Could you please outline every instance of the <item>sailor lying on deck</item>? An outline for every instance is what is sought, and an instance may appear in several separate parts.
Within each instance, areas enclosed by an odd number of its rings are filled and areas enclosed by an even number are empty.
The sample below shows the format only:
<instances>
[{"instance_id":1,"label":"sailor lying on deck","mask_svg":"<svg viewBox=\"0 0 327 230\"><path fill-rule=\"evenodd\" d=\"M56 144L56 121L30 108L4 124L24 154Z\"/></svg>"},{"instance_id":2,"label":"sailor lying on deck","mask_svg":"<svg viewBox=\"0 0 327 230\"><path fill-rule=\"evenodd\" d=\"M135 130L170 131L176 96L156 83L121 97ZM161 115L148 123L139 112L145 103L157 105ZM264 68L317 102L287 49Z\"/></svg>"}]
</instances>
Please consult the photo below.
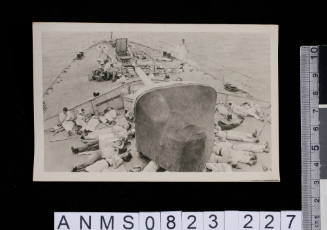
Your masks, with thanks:
<instances>
[{"instance_id":1,"label":"sailor lying on deck","mask_svg":"<svg viewBox=\"0 0 327 230\"><path fill-rule=\"evenodd\" d=\"M217 103L215 109L216 109L216 113L218 113L227 118L227 115L228 117L231 113L230 109L229 108L224 105L226 104L221 103Z\"/></svg>"},{"instance_id":2,"label":"sailor lying on deck","mask_svg":"<svg viewBox=\"0 0 327 230\"><path fill-rule=\"evenodd\" d=\"M99 123L99 116L97 112L94 115L90 114L86 114L84 109L83 108L81 109L77 109L75 113L76 113L76 118L75 122L80 133L81 132L85 132L85 133L94 131Z\"/></svg>"},{"instance_id":3,"label":"sailor lying on deck","mask_svg":"<svg viewBox=\"0 0 327 230\"><path fill-rule=\"evenodd\" d=\"M243 117L247 117L248 116L253 117L258 120L263 121L262 112L259 106L251 102L245 102L240 105L238 105L235 103L231 101L230 100L227 104L231 110L233 112Z\"/></svg>"},{"instance_id":4,"label":"sailor lying on deck","mask_svg":"<svg viewBox=\"0 0 327 230\"><path fill-rule=\"evenodd\" d=\"M265 144L251 143L237 143L232 145L232 148L236 150L249 151L249 152L258 153L268 153L270 151L269 144L267 141Z\"/></svg>"},{"instance_id":5,"label":"sailor lying on deck","mask_svg":"<svg viewBox=\"0 0 327 230\"><path fill-rule=\"evenodd\" d=\"M211 162L207 162L209 163L206 163L205 171L216 172L232 172L232 166L230 164L226 163Z\"/></svg>"},{"instance_id":6,"label":"sailor lying on deck","mask_svg":"<svg viewBox=\"0 0 327 230\"><path fill-rule=\"evenodd\" d=\"M99 112L97 111L95 111L95 113L87 122L85 127L83 127L82 131L90 132L94 132L95 131L97 127L100 122L99 118L100 116Z\"/></svg>"},{"instance_id":7,"label":"sailor lying on deck","mask_svg":"<svg viewBox=\"0 0 327 230\"><path fill-rule=\"evenodd\" d=\"M117 117L117 113L112 107L108 107L110 108L104 110L104 112L103 116L100 116L99 118L102 123L107 123L111 124L116 118Z\"/></svg>"},{"instance_id":8,"label":"sailor lying on deck","mask_svg":"<svg viewBox=\"0 0 327 230\"><path fill-rule=\"evenodd\" d=\"M99 140L99 136L103 134L110 133L114 133L119 136L124 137L125 139L131 136L135 135L135 129L133 129L131 124L127 122L126 123L122 122L116 123L118 124L109 127L101 128L103 129L98 129L93 132L89 133L86 135L82 135L81 138L82 140L83 138L84 142L90 141Z\"/></svg>"},{"instance_id":9,"label":"sailor lying on deck","mask_svg":"<svg viewBox=\"0 0 327 230\"><path fill-rule=\"evenodd\" d=\"M269 151L269 145L267 141L265 144L253 143L234 143L226 141L220 141L216 140L214 143L214 146L213 151L215 152L219 152L220 149L225 148L244 151L256 153L268 153Z\"/></svg>"},{"instance_id":10,"label":"sailor lying on deck","mask_svg":"<svg viewBox=\"0 0 327 230\"><path fill-rule=\"evenodd\" d=\"M114 135L118 138L117 143L115 143L120 150L118 151L123 152L124 150L125 145L130 142L130 139L134 137L135 133L135 129L133 129L131 124L129 123L125 123L121 125L123 126L117 125L119 124L113 126L100 129L88 134L89 135L83 135L81 136L82 142L86 145L76 148L72 147L72 152L74 153L78 153L86 151L90 151L94 150L99 149L99 145L100 137L104 135L110 134Z\"/></svg>"},{"instance_id":11,"label":"sailor lying on deck","mask_svg":"<svg viewBox=\"0 0 327 230\"><path fill-rule=\"evenodd\" d=\"M82 109L77 111L76 120L76 125L78 126L79 130L85 133L86 134L90 132L93 132L97 130L101 124L104 125L108 124L112 124L115 120L117 116L117 112L112 108L111 107L107 109L106 108L103 114L95 110L95 114L88 116L90 115L85 114L85 113L84 109Z\"/></svg>"},{"instance_id":12,"label":"sailor lying on deck","mask_svg":"<svg viewBox=\"0 0 327 230\"><path fill-rule=\"evenodd\" d=\"M80 127L81 130L82 128L82 130L86 127L87 123L87 114L86 116L85 111L82 107L82 109L78 109L76 112L76 119L75 121L76 125Z\"/></svg>"},{"instance_id":13,"label":"sailor lying on deck","mask_svg":"<svg viewBox=\"0 0 327 230\"><path fill-rule=\"evenodd\" d=\"M81 155L88 155L88 157L81 163L76 166L73 171L78 171L82 170L89 171L101 171L110 166L112 166L115 168L119 167L123 161L128 161L132 158L130 151L126 149L130 142L131 138L133 138L135 134L135 131L130 123L129 124L123 116L115 125L101 129L96 130L86 135L81 135L82 142L86 143L82 146L76 147L71 148L73 153ZM108 163L104 165L104 159ZM122 122L125 120L127 122Z\"/></svg>"},{"instance_id":14,"label":"sailor lying on deck","mask_svg":"<svg viewBox=\"0 0 327 230\"><path fill-rule=\"evenodd\" d=\"M117 154L116 150L114 148L112 153L108 155L104 154L101 150L96 151L92 151L88 152L87 158L82 162L73 167L72 171L75 172L83 171L88 172L100 172L112 167L115 169L119 168L123 163L123 162L127 162L131 160L132 156L130 150L122 154Z\"/></svg>"},{"instance_id":15,"label":"sailor lying on deck","mask_svg":"<svg viewBox=\"0 0 327 230\"><path fill-rule=\"evenodd\" d=\"M100 172L112 166L115 168L117 168L123 163L123 159L118 155L115 149L116 148L113 148L111 153L107 152L105 155L101 150L91 151L87 152L87 158L85 159L80 163L73 167L73 172L83 171L90 172Z\"/></svg>"},{"instance_id":16,"label":"sailor lying on deck","mask_svg":"<svg viewBox=\"0 0 327 230\"><path fill-rule=\"evenodd\" d=\"M221 129L222 130L229 130L239 126L244 120L244 118L234 113L222 103L217 103L216 106L216 110L214 120L215 118L215 126L219 126Z\"/></svg>"},{"instance_id":17,"label":"sailor lying on deck","mask_svg":"<svg viewBox=\"0 0 327 230\"><path fill-rule=\"evenodd\" d=\"M80 153L80 155L87 155L87 158L73 168L73 171L102 171L108 167L113 166L113 168L117 168L125 161L129 161L132 157L131 152L127 150L124 140L121 139L112 133L106 133L108 134L103 134L99 136L99 141L95 141L91 144L89 144L83 147L75 148L71 149L76 153Z\"/></svg>"},{"instance_id":18,"label":"sailor lying on deck","mask_svg":"<svg viewBox=\"0 0 327 230\"><path fill-rule=\"evenodd\" d=\"M100 140L90 140L82 146L75 147L71 147L72 152L76 154L85 152L99 150L99 144ZM112 145L116 147L119 153L122 153L126 151L126 148L127 140L121 137L119 138L117 138L117 140L112 141ZM101 139L104 136L108 136L105 134L101 134L99 138Z\"/></svg>"},{"instance_id":19,"label":"sailor lying on deck","mask_svg":"<svg viewBox=\"0 0 327 230\"><path fill-rule=\"evenodd\" d=\"M62 126L68 133L68 135L72 135L74 126L75 126L75 120L76 118L74 112L70 111L65 107L64 107L62 111L59 115L59 122Z\"/></svg>"},{"instance_id":20,"label":"sailor lying on deck","mask_svg":"<svg viewBox=\"0 0 327 230\"><path fill-rule=\"evenodd\" d=\"M215 136L224 141L227 140L241 141L245 142L258 143L259 141L259 139L257 137L257 130L256 130L252 133L243 132L239 131L229 130L222 131L220 127L218 126L216 126L214 132Z\"/></svg>"},{"instance_id":21,"label":"sailor lying on deck","mask_svg":"<svg viewBox=\"0 0 327 230\"><path fill-rule=\"evenodd\" d=\"M251 166L257 163L257 157L255 153L253 152L241 150L237 150L233 148L233 144L228 142L220 142L219 144L215 143L213 150L213 152L208 163L226 163L230 164L234 167L235 167L239 164L237 163L242 163L247 164Z\"/></svg>"}]
</instances>

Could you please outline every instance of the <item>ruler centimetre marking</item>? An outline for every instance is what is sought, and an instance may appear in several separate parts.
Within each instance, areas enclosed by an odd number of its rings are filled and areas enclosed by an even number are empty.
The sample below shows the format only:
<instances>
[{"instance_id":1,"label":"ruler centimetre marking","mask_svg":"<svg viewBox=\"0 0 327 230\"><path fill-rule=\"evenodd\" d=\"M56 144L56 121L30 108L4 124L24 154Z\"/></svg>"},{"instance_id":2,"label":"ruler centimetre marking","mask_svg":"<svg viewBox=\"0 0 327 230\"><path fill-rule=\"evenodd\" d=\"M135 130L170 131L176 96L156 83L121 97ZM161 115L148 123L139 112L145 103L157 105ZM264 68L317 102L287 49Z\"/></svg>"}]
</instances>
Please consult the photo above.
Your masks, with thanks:
<instances>
[{"instance_id":1,"label":"ruler centimetre marking","mask_svg":"<svg viewBox=\"0 0 327 230\"><path fill-rule=\"evenodd\" d=\"M319 60L319 46L302 46L300 52L300 75L301 97L301 151L302 167L301 165L302 173L302 212L303 220L302 222L303 230L321 230L320 225L320 160L319 129L319 70L318 66Z\"/></svg>"}]
</instances>

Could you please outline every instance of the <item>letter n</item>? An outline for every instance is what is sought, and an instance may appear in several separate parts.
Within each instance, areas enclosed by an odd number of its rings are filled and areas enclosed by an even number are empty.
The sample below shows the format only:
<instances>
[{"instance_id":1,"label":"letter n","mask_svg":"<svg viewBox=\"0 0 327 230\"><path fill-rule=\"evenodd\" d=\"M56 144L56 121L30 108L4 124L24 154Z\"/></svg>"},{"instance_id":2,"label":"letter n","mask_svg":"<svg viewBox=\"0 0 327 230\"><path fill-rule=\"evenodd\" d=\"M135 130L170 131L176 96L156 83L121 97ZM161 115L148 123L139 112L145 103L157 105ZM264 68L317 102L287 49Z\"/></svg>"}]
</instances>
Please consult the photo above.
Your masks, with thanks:
<instances>
[{"instance_id":1,"label":"letter n","mask_svg":"<svg viewBox=\"0 0 327 230\"><path fill-rule=\"evenodd\" d=\"M83 226L82 226L84 222L84 225L88 228L86 229L91 229L91 217L89 214L88 222L85 220L83 216L80 216L80 229L83 229Z\"/></svg>"}]
</instances>

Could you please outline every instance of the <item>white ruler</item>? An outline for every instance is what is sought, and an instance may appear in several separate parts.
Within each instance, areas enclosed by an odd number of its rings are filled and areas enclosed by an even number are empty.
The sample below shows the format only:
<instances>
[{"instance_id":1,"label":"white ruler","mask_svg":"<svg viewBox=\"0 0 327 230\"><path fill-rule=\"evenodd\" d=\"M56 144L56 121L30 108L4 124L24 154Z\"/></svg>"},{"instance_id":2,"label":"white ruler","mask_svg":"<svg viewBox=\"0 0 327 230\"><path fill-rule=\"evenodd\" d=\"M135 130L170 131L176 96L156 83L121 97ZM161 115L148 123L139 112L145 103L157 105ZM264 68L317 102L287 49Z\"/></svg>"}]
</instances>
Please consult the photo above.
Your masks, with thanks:
<instances>
[{"instance_id":1,"label":"white ruler","mask_svg":"<svg viewBox=\"0 0 327 230\"><path fill-rule=\"evenodd\" d=\"M255 211L219 211L197 212L166 211L168 212L134 212L129 213L109 212L56 212L54 215L54 230L114 230L301 230L302 218L301 211L289 211L273 212L263 211L259 212Z\"/></svg>"},{"instance_id":2,"label":"white ruler","mask_svg":"<svg viewBox=\"0 0 327 230\"><path fill-rule=\"evenodd\" d=\"M301 95L301 135L302 181L302 204L303 226L303 230L320 230L320 161L319 128L319 70L318 66L319 60L319 46L302 46L300 53L300 73Z\"/></svg>"}]
</instances>

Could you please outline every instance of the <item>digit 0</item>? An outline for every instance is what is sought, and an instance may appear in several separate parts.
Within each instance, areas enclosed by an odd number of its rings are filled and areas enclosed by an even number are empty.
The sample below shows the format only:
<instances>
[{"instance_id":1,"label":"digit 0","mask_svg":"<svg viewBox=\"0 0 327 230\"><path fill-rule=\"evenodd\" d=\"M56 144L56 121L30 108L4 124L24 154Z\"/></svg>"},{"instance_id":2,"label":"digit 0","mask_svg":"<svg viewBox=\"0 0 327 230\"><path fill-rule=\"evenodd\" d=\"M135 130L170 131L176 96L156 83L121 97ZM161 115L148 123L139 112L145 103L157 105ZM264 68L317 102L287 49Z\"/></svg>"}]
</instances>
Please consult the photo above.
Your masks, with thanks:
<instances>
[{"instance_id":1,"label":"digit 0","mask_svg":"<svg viewBox=\"0 0 327 230\"><path fill-rule=\"evenodd\" d=\"M147 216L145 221L145 225L147 230L153 230L154 228L155 222L153 217L151 216ZM149 221L150 220L152 221Z\"/></svg>"}]
</instances>

